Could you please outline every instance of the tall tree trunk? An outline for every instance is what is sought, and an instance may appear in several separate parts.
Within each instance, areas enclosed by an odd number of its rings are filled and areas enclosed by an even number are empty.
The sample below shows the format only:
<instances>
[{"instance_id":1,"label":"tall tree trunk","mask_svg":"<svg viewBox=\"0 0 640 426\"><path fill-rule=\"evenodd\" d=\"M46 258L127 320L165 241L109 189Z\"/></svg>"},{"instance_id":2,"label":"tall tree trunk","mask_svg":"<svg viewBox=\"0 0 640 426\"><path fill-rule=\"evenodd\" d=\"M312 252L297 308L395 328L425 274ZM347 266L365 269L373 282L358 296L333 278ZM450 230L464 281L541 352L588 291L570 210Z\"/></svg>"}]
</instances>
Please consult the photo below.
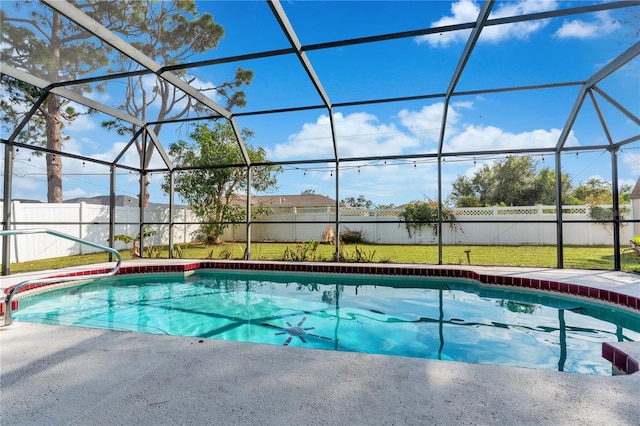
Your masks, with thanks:
<instances>
[{"instance_id":1,"label":"tall tree trunk","mask_svg":"<svg viewBox=\"0 0 640 426\"><path fill-rule=\"evenodd\" d=\"M61 151L62 145L61 125L62 123L61 99L57 94L50 93L47 100L46 125L46 130L47 148L51 150ZM60 155L48 154L46 156L47 180L47 199L49 203L63 203L62 184L62 163ZM59 79L60 59L60 37L62 26L62 20L60 14L54 12L52 17L51 32L52 35L50 45L54 59L49 66L48 72L50 81L56 81Z\"/></svg>"},{"instance_id":2,"label":"tall tree trunk","mask_svg":"<svg viewBox=\"0 0 640 426\"><path fill-rule=\"evenodd\" d=\"M46 127L47 148L56 151L61 151L62 146L61 125L60 99L58 95L50 94L48 99ZM48 154L46 156L47 182L47 197L48 203L63 203L62 184L62 160L60 155Z\"/></svg>"}]
</instances>

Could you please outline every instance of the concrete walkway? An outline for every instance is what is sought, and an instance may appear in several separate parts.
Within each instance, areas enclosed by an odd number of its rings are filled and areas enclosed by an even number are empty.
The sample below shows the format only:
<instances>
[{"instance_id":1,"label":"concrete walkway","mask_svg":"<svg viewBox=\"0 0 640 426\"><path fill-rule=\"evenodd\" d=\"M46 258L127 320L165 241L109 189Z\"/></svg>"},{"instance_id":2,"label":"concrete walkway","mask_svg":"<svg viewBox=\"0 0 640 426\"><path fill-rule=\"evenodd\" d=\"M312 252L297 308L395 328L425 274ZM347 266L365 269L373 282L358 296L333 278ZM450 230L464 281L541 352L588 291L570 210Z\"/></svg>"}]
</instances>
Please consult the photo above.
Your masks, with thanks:
<instances>
[{"instance_id":1,"label":"concrete walkway","mask_svg":"<svg viewBox=\"0 0 640 426\"><path fill-rule=\"evenodd\" d=\"M173 425L177 424L230 425L535 425L636 425L640 416L640 374L608 377L456 362L338 352L161 335L151 335L15 322L13 326L0 328L0 374L1 420L3 425ZM521 273L570 276L566 279L592 280L593 285L618 286L636 295L640 280L638 275L564 270L536 270ZM511 269L503 273L518 274L519 270Z\"/></svg>"}]
</instances>

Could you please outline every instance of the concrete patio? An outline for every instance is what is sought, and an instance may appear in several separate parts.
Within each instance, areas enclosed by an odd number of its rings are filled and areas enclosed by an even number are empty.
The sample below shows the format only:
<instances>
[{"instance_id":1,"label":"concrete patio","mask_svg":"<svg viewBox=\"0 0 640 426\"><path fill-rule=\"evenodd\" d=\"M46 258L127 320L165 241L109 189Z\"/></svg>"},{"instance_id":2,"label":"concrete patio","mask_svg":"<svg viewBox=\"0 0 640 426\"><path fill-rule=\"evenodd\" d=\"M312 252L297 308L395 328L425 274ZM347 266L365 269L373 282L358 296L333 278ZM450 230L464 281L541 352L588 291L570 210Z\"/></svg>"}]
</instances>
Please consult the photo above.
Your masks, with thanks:
<instances>
[{"instance_id":1,"label":"concrete patio","mask_svg":"<svg viewBox=\"0 0 640 426\"><path fill-rule=\"evenodd\" d=\"M376 425L528 425L635 425L640 417L640 374L621 376L593 376L509 367L317 350L161 335L152 335L15 322L12 326L0 328L1 396L2 423L8 425L112 425L116 424L299 425L332 424ZM640 279L637 275L611 272L560 270L523 271L511 269L500 273L544 274L555 279L585 282L595 286L615 286L637 296ZM23 277L2 278L2 288ZM625 349L637 353L638 345L634 342Z\"/></svg>"}]
</instances>

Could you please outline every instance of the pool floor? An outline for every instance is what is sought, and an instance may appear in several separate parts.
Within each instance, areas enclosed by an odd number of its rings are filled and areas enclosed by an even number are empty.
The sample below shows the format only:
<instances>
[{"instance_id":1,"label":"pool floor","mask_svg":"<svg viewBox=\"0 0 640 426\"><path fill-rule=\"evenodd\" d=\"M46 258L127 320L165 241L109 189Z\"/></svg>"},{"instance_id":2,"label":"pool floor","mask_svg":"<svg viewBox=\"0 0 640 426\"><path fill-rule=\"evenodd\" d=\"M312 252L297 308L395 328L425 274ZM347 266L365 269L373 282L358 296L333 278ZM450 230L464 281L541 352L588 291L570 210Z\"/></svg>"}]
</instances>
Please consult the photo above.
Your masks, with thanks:
<instances>
[{"instance_id":1,"label":"pool floor","mask_svg":"<svg viewBox=\"0 0 640 426\"><path fill-rule=\"evenodd\" d=\"M200 271L189 277L130 276L60 289L23 298L15 320L159 334L166 334L330 350L504 365L602 375L611 375L611 363L601 357L602 341L640 341L638 316L631 313L576 300L529 293L485 288L467 280L416 279L364 276L330 276L314 274L267 274Z\"/></svg>"}]
</instances>

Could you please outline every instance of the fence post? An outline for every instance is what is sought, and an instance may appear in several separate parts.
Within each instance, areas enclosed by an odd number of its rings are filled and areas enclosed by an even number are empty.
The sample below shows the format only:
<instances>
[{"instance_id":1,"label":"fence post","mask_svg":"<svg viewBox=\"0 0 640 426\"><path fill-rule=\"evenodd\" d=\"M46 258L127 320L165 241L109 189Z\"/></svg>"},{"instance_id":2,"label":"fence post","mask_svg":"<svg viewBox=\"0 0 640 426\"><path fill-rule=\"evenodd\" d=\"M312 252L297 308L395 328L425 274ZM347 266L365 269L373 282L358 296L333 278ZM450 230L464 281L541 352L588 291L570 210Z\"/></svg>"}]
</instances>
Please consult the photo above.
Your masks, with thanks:
<instances>
[{"instance_id":1,"label":"fence post","mask_svg":"<svg viewBox=\"0 0 640 426\"><path fill-rule=\"evenodd\" d=\"M545 240L545 233L544 229L546 224L540 223L537 224L538 232L538 244L544 244ZM538 205L537 208L537 212L538 220L542 220L543 216L543 210L542 205Z\"/></svg>"},{"instance_id":2,"label":"fence post","mask_svg":"<svg viewBox=\"0 0 640 426\"><path fill-rule=\"evenodd\" d=\"M15 223L20 221L17 214L18 208L19 210L20 202L18 201L12 201L10 206L11 210L11 218L12 218L11 222L13 222L12 226L15 230ZM14 247L14 258L16 263L20 262L19 252L18 247L19 247L18 242L18 238L13 237Z\"/></svg>"},{"instance_id":3,"label":"fence post","mask_svg":"<svg viewBox=\"0 0 640 426\"><path fill-rule=\"evenodd\" d=\"M84 202L80 202L79 204L78 211L78 237L79 239L83 239L83 218ZM81 244L75 243L78 245L79 249L79 254L82 255L83 253L83 244Z\"/></svg>"},{"instance_id":4,"label":"fence post","mask_svg":"<svg viewBox=\"0 0 640 426\"><path fill-rule=\"evenodd\" d=\"M297 209L294 205L291 210L293 215L293 241L298 241L297 232Z\"/></svg>"},{"instance_id":5,"label":"fence post","mask_svg":"<svg viewBox=\"0 0 640 426\"><path fill-rule=\"evenodd\" d=\"M494 236L495 234L494 244L500 244L500 224L496 221L498 221L498 207L494 205L492 208L492 215L495 221L494 224Z\"/></svg>"}]
</instances>

